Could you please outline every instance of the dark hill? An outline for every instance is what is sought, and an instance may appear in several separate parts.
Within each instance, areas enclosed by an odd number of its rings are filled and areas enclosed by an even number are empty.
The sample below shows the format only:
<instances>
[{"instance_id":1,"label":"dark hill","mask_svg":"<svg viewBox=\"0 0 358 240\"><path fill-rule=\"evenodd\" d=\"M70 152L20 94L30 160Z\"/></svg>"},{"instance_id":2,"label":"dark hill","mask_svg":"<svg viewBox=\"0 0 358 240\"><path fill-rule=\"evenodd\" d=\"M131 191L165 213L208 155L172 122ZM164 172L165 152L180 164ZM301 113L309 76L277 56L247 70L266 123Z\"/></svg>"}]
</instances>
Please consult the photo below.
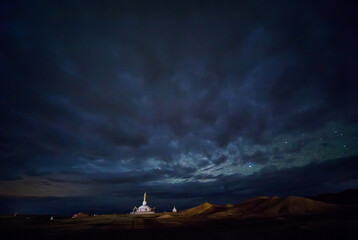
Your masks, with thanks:
<instances>
[{"instance_id":1,"label":"dark hill","mask_svg":"<svg viewBox=\"0 0 358 240\"><path fill-rule=\"evenodd\" d=\"M214 209L214 206L211 204L207 202L205 202L205 203L189 209L183 211L180 213L193 214L200 214L206 212L208 212Z\"/></svg>"},{"instance_id":2,"label":"dark hill","mask_svg":"<svg viewBox=\"0 0 358 240\"><path fill-rule=\"evenodd\" d=\"M285 198L281 198L276 196L271 198L267 197L260 197L248 200L239 204L234 205L231 207L216 209L219 211L210 212L210 218L223 218L232 217L236 218L259 217L265 217L288 216L298 216L319 214L328 212L335 209L335 205L330 204L306 198L291 196Z\"/></svg>"},{"instance_id":3,"label":"dark hill","mask_svg":"<svg viewBox=\"0 0 358 240\"><path fill-rule=\"evenodd\" d=\"M336 193L329 193L321 194L317 196L311 197L311 199L312 199L328 203L339 204L358 204L358 189L354 189L350 190L347 190L342 192Z\"/></svg>"}]
</instances>

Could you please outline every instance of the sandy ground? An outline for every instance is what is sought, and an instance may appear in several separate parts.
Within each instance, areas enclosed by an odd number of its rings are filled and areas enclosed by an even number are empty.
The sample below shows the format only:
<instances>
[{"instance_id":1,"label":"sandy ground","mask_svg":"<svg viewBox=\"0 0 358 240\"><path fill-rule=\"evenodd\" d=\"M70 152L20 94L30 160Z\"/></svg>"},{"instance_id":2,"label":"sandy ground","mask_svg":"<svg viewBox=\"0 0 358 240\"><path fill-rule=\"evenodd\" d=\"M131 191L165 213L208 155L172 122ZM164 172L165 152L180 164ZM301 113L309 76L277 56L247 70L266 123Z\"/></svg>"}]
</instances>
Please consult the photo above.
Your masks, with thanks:
<instances>
[{"instance_id":1,"label":"sandy ground","mask_svg":"<svg viewBox=\"0 0 358 240\"><path fill-rule=\"evenodd\" d=\"M358 233L358 208L354 207L335 208L331 211L332 205L322 204L295 198L282 199L272 198L254 199L236 205L213 206L207 203L188 210L177 213L160 213L149 215L100 215L83 218L73 219L69 217L57 217L51 222L50 216L6 215L0 216L0 228L3 239L107 239L244 239L357 239Z\"/></svg>"}]
</instances>

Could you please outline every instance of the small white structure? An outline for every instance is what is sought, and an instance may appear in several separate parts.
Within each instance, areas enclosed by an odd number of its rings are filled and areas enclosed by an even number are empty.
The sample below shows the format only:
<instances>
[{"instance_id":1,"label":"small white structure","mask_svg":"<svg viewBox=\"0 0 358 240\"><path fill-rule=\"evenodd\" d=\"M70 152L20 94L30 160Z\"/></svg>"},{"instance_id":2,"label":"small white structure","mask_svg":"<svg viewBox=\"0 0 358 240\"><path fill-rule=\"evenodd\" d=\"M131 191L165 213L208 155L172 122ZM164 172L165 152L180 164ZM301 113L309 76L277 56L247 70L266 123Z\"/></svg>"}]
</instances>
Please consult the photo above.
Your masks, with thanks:
<instances>
[{"instance_id":1,"label":"small white structure","mask_svg":"<svg viewBox=\"0 0 358 240\"><path fill-rule=\"evenodd\" d=\"M133 214L154 214L155 212L155 208L151 208L147 205L146 198L146 193L144 193L144 200L142 206L138 207L140 208L134 207L132 212L130 213Z\"/></svg>"},{"instance_id":2,"label":"small white structure","mask_svg":"<svg viewBox=\"0 0 358 240\"><path fill-rule=\"evenodd\" d=\"M175 205L172 211L173 212L177 212L177 208L176 210Z\"/></svg>"},{"instance_id":3,"label":"small white structure","mask_svg":"<svg viewBox=\"0 0 358 240\"><path fill-rule=\"evenodd\" d=\"M50 219L50 221L53 221L54 219L53 215Z\"/></svg>"}]
</instances>

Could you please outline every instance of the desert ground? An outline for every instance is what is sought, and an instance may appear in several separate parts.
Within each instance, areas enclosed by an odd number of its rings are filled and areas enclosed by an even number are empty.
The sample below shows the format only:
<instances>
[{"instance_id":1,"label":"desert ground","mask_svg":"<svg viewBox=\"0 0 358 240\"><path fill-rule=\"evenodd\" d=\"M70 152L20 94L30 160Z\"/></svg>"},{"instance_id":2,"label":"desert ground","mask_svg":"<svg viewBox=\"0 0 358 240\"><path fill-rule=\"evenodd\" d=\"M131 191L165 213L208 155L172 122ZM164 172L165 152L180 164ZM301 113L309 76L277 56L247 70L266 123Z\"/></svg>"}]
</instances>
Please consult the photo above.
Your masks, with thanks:
<instances>
[{"instance_id":1,"label":"desert ground","mask_svg":"<svg viewBox=\"0 0 358 240\"><path fill-rule=\"evenodd\" d=\"M6 239L358 239L358 209L356 204L336 204L305 198L291 196L286 198L274 197L257 197L238 204L214 205L207 203L176 213L167 212L150 215L133 215L125 214L99 215L73 219L69 217L56 217L50 222L50 216L18 215L4 215L0 217L0 228L2 236L6 236Z\"/></svg>"}]
</instances>

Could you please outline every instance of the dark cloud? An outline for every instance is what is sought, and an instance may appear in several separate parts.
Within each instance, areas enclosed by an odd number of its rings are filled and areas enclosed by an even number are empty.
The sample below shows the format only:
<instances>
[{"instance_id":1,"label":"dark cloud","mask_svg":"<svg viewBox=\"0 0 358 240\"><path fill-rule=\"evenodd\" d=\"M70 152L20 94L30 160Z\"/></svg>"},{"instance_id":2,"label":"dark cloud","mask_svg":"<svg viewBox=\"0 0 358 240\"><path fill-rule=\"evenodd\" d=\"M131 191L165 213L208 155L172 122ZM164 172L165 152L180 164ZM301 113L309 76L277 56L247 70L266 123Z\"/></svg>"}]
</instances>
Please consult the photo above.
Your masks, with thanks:
<instances>
[{"instance_id":1,"label":"dark cloud","mask_svg":"<svg viewBox=\"0 0 358 240\"><path fill-rule=\"evenodd\" d=\"M264 164L268 162L270 160L269 157L268 153L266 153L262 151L257 151L252 154L248 155L243 155L241 159L241 161L245 163L248 162L253 162L259 164Z\"/></svg>"},{"instance_id":2,"label":"dark cloud","mask_svg":"<svg viewBox=\"0 0 358 240\"><path fill-rule=\"evenodd\" d=\"M244 193L259 193L259 188L278 193L287 193L289 188L304 193L304 188L319 191L326 180L307 170L307 174L316 175L317 188L283 179L291 177L278 170L309 179L296 165L327 168L331 159L356 155L358 109L354 104L357 100L357 38L354 7L334 1L317 2L301 1L271 3L259 1L242 2L232 1L173 1L169 3L160 1L91 1L87 2L10 1L1 3L0 41L4 47L0 54L1 79L0 84L0 181L13 184L31 178L53 178L53 183L63 181L65 174L74 185L92 180L94 194L104 184L125 186L118 195L138 195L148 187L156 198L190 197L196 201L222 193L222 201ZM256 163L250 168L236 168L239 160L245 164ZM275 189L267 185L260 185L257 179L279 185ZM279 180L263 179L263 175L271 172ZM173 183L180 183L180 191L171 191ZM231 180L232 175L240 178L245 185ZM343 179L341 187L348 186L351 180ZM203 192L189 193L198 187L203 187ZM323 162L310 165L314 158ZM337 168L337 173L348 170ZM333 185L331 191L339 188Z\"/></svg>"},{"instance_id":3,"label":"dark cloud","mask_svg":"<svg viewBox=\"0 0 358 240\"><path fill-rule=\"evenodd\" d=\"M168 210L174 202L178 202L180 208L185 208L201 202L205 199L210 202L219 204L223 202L237 203L248 198L265 195L269 196L278 195L282 196L297 195L309 196L318 192L334 191L338 191L356 186L357 182L357 156L354 157L330 160L326 162L314 162L302 167L295 167L282 170L267 167L256 173L249 176L236 175L223 176L221 175L216 177L213 182L206 183L194 182L170 184L159 184L152 186L145 185L145 182L151 180L146 173L132 179L120 179L116 180L113 175L106 180L92 179L85 180L93 184L92 181L103 184L98 196L93 199L97 202L95 205L87 202L89 197L80 197L50 198L46 197L42 198L27 198L5 197L0 198L1 206L7 206L2 208L0 212L5 212L9 209L16 211L20 211L31 213L39 211L42 213L50 213L54 204L64 203L64 208L60 210L70 214L79 209L84 209L90 212L102 211L100 212L116 211L127 212L141 199L142 195L140 191L144 190L150 193L151 203L156 204L160 203L160 210ZM35 208L31 210L26 206L41 202L41 211ZM120 184L121 191L114 191L113 188ZM76 181L73 180L68 183L76 184ZM158 172L152 172L153 176ZM138 189L133 189L134 185ZM67 206L69 201L71 206Z\"/></svg>"},{"instance_id":4,"label":"dark cloud","mask_svg":"<svg viewBox=\"0 0 358 240\"><path fill-rule=\"evenodd\" d=\"M225 155L223 155L218 158L219 159L214 160L214 163L218 165L219 165L227 161L227 156Z\"/></svg>"}]
</instances>

